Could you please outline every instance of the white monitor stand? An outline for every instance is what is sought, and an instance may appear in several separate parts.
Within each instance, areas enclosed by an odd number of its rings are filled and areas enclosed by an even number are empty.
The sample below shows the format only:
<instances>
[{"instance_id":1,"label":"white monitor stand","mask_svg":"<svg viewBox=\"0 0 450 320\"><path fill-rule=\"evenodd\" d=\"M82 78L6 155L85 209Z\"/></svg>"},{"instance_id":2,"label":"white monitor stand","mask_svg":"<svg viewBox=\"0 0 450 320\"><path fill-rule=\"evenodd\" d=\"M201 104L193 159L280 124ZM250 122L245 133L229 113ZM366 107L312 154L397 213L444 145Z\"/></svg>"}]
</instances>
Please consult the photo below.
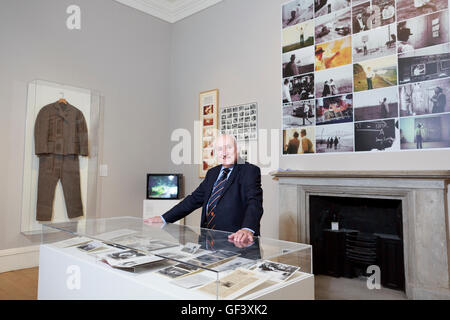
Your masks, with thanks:
<instances>
[{"instance_id":1,"label":"white monitor stand","mask_svg":"<svg viewBox=\"0 0 450 320\"><path fill-rule=\"evenodd\" d=\"M153 199L149 200L150 199L145 199L143 202L143 217L144 219L152 217L161 215L163 214L179 203L183 199L168 200L164 199L158 200ZM175 222L179 225L182 220Z\"/></svg>"}]
</instances>

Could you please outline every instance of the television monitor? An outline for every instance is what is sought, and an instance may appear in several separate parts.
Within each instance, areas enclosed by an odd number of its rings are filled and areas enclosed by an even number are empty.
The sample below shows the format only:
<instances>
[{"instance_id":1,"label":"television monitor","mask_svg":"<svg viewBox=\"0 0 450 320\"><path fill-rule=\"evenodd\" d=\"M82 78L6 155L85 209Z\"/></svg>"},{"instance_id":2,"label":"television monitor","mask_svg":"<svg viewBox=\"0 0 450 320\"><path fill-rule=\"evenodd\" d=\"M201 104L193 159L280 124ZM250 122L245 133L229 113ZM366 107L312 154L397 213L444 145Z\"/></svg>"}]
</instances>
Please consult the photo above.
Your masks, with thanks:
<instances>
[{"instance_id":1,"label":"television monitor","mask_svg":"<svg viewBox=\"0 0 450 320\"><path fill-rule=\"evenodd\" d=\"M147 174L147 199L179 199L182 197L181 192L181 188L182 174L170 174Z\"/></svg>"}]
</instances>

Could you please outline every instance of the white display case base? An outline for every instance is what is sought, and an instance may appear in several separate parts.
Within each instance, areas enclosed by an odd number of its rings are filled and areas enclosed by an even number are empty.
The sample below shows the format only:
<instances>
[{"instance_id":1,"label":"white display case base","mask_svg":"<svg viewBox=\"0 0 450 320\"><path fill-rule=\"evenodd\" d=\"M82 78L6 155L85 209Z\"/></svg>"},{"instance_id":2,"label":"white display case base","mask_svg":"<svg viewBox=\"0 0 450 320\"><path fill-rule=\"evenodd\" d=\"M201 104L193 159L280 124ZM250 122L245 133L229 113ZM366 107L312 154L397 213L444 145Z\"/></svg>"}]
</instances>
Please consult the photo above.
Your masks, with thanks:
<instances>
[{"instance_id":1,"label":"white display case base","mask_svg":"<svg viewBox=\"0 0 450 320\"><path fill-rule=\"evenodd\" d=\"M151 272L141 273L132 273L114 269L74 247L61 249L48 244L42 244L40 250L38 300L45 300L53 299L60 300L98 300L109 299L126 300L130 299L139 300L172 300L176 299L191 300L209 300L214 298L192 289L185 289L170 283L168 278ZM298 277L283 283L271 286L252 293L242 298L247 300L258 299L279 299L283 300L296 299L314 299L314 275L301 272Z\"/></svg>"}]
</instances>

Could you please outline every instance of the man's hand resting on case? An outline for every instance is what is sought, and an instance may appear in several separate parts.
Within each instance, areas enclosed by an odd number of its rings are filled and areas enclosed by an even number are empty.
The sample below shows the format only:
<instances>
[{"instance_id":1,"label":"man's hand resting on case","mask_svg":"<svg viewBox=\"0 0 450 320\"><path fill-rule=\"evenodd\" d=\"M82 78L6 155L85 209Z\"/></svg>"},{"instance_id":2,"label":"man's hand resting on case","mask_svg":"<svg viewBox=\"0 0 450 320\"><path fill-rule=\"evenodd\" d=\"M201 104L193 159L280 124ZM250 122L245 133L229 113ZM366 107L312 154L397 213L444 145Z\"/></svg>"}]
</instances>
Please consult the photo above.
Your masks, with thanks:
<instances>
[{"instance_id":1,"label":"man's hand resting on case","mask_svg":"<svg viewBox=\"0 0 450 320\"><path fill-rule=\"evenodd\" d=\"M253 233L249 230L245 229L241 229L236 232L228 236L228 240L238 246L240 244L241 244L245 246L253 242Z\"/></svg>"},{"instance_id":2,"label":"man's hand resting on case","mask_svg":"<svg viewBox=\"0 0 450 320\"><path fill-rule=\"evenodd\" d=\"M154 216L156 217L152 217L150 218L144 219L144 222L148 224L163 224L164 222L160 216Z\"/></svg>"}]
</instances>

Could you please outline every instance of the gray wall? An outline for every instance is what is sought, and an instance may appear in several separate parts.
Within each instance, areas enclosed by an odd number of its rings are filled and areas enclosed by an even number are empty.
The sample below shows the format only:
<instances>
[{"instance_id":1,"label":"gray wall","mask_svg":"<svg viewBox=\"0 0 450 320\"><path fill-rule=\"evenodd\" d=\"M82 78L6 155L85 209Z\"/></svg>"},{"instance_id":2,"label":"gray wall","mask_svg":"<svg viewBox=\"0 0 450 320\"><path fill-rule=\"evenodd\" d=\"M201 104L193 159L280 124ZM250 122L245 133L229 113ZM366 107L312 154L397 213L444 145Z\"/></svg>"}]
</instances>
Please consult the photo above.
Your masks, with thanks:
<instances>
[{"instance_id":1,"label":"gray wall","mask_svg":"<svg viewBox=\"0 0 450 320\"><path fill-rule=\"evenodd\" d=\"M100 216L142 215L142 201L145 197L145 173L152 171L167 171L169 148L167 142L169 79L171 25L111 0L32 0L0 0L0 7L0 187L0 249L12 248L29 245L30 241L20 234L26 100L28 81L40 79L97 90L105 97L103 162L109 165L109 176L101 178L102 192ZM74 3L81 7L82 26L80 31L69 31L66 27L66 7Z\"/></svg>"},{"instance_id":2,"label":"gray wall","mask_svg":"<svg viewBox=\"0 0 450 320\"><path fill-rule=\"evenodd\" d=\"M173 28L172 41L172 62L171 79L173 87L177 88L171 100L171 120L172 128L186 128L193 132L194 121L198 119L198 92L219 88L219 107L258 101L259 129L280 128L281 116L281 73L280 2L271 0L224 0L223 2L176 23ZM261 232L263 236L278 237L278 206L277 185L271 176L265 175L262 178L265 212L262 219ZM200 182L198 175L198 165L185 165L173 170L180 170L186 175L186 190L193 190ZM194 225L199 223L200 212L187 218L187 223ZM278 161L278 154L273 158Z\"/></svg>"},{"instance_id":3,"label":"gray wall","mask_svg":"<svg viewBox=\"0 0 450 320\"><path fill-rule=\"evenodd\" d=\"M186 128L193 133L194 121L198 119L198 92L219 88L219 105L224 106L257 101L259 106L259 129L281 129L281 37L280 20L282 0L227 0L172 25L110 0L0 0L0 151L0 249L29 245L28 239L20 235L20 225L26 97L26 87L28 82L36 78L99 90L105 97L103 163L109 164L109 176L101 179L102 192L100 216L141 215L145 172L173 170L184 173L186 178L186 193L192 192L201 181L198 177L198 165L176 166L170 163L170 133L177 128ZM450 169L450 150L421 152L334 155L287 157L273 155L280 167L293 169L326 170ZM265 213L262 222L262 235L278 238L278 184L268 175L263 175ZM65 8L71 4L79 4L82 10L82 31L70 31L65 28ZM188 217L187 224L198 225L199 212Z\"/></svg>"},{"instance_id":4,"label":"gray wall","mask_svg":"<svg viewBox=\"0 0 450 320\"><path fill-rule=\"evenodd\" d=\"M172 64L171 77L172 87L177 88L171 101L171 120L172 128L182 127L193 131L193 121L199 119L196 110L198 103L198 92L219 87L219 105L223 106L258 101L259 129L281 128L281 5L285 0L225 0L219 4L174 24L172 38ZM287 156L279 156L279 167L284 168L311 170L450 170L450 150L442 151L430 150L425 152L397 152L393 153ZM263 179L264 201L264 213L261 232L263 236L278 237L278 195L277 182L266 175ZM186 176L188 190L193 190L200 182L196 165L186 165L179 168ZM199 213L187 219L188 224L198 224Z\"/></svg>"}]
</instances>

